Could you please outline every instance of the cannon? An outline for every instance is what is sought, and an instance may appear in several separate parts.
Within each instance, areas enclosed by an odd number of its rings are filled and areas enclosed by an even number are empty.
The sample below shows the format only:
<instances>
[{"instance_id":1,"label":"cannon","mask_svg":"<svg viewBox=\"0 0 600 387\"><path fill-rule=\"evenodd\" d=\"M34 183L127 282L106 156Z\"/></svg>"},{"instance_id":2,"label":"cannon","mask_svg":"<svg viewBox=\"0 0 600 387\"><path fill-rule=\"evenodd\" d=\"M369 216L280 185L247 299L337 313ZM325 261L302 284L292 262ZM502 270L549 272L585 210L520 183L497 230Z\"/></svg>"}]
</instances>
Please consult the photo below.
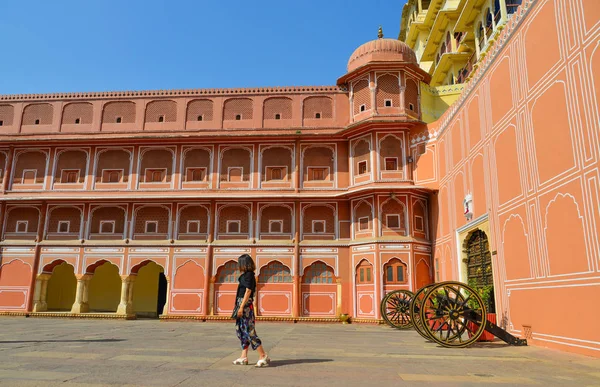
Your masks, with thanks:
<instances>
[{"instance_id":1,"label":"cannon","mask_svg":"<svg viewBox=\"0 0 600 387\"><path fill-rule=\"evenodd\" d=\"M405 290L394 291L386 295L382 301L381 308L382 316L387 323L395 328L406 329L413 327L423 338L437 343L445 347L462 348L473 344L480 338L485 330L510 345L521 346L527 345L527 340L515 337L486 318L487 312L485 304L477 291L464 283L451 281L428 285L420 289L415 293Z\"/></svg>"}]
</instances>

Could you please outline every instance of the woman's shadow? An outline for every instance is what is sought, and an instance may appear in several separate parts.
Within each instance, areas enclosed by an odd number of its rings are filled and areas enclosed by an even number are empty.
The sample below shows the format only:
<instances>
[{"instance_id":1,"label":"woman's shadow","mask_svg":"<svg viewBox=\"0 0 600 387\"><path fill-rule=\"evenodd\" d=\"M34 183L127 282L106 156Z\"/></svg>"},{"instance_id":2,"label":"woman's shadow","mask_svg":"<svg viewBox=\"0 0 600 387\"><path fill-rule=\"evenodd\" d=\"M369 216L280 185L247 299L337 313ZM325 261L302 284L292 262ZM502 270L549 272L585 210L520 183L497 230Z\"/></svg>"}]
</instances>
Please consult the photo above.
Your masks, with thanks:
<instances>
[{"instance_id":1,"label":"woman's shadow","mask_svg":"<svg viewBox=\"0 0 600 387\"><path fill-rule=\"evenodd\" d=\"M306 364L319 363L330 362L334 360L332 359L290 359L284 360L286 359L282 360L271 360L269 364L270 367L278 367L299 364Z\"/></svg>"}]
</instances>

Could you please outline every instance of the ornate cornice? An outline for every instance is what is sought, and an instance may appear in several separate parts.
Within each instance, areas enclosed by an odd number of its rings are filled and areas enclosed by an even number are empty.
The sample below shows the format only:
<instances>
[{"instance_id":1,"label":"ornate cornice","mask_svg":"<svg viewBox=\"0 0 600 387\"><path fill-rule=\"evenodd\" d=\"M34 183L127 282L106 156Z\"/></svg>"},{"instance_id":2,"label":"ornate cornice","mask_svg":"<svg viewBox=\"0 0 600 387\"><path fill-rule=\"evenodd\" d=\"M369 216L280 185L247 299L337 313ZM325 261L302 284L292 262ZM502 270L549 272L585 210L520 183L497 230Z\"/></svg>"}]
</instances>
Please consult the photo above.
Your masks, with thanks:
<instances>
[{"instance_id":1,"label":"ornate cornice","mask_svg":"<svg viewBox=\"0 0 600 387\"><path fill-rule=\"evenodd\" d=\"M28 101L71 100L107 99L124 98L154 98L195 97L245 95L251 95L262 94L269 95L315 93L341 93L346 91L345 88L337 86L294 86L284 87L231 88L191 89L125 91L85 92L58 93L38 94L22 94L0 95L0 101Z\"/></svg>"}]
</instances>

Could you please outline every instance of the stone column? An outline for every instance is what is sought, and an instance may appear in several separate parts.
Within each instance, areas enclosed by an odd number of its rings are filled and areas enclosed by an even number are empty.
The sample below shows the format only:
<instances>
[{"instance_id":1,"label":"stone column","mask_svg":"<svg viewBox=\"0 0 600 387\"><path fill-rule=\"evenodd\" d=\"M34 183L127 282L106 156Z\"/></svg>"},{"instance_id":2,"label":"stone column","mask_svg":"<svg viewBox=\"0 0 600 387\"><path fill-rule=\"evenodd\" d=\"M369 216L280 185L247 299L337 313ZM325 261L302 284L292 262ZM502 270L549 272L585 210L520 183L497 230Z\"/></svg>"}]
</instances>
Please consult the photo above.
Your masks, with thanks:
<instances>
[{"instance_id":1,"label":"stone column","mask_svg":"<svg viewBox=\"0 0 600 387\"><path fill-rule=\"evenodd\" d=\"M120 315L127 315L132 314L133 310L132 306L133 294L133 281L134 277L130 276L121 276L122 282L120 302L116 313Z\"/></svg>"},{"instance_id":2,"label":"stone column","mask_svg":"<svg viewBox=\"0 0 600 387\"><path fill-rule=\"evenodd\" d=\"M166 295L166 300L165 304L163 308L162 315L167 315L169 310L170 289L171 285L170 284L170 280L171 279L167 278Z\"/></svg>"},{"instance_id":3,"label":"stone column","mask_svg":"<svg viewBox=\"0 0 600 387\"><path fill-rule=\"evenodd\" d=\"M47 287L49 279L50 279L50 275L46 274L41 274L37 276L34 295L34 300L33 312L40 312L47 311Z\"/></svg>"},{"instance_id":4,"label":"stone column","mask_svg":"<svg viewBox=\"0 0 600 387\"><path fill-rule=\"evenodd\" d=\"M342 292L342 283L341 278L337 278L336 280L337 286L337 292L336 315L339 319L342 313L342 299L343 301Z\"/></svg>"},{"instance_id":5,"label":"stone column","mask_svg":"<svg viewBox=\"0 0 600 387\"><path fill-rule=\"evenodd\" d=\"M77 314L81 313L85 313L89 311L89 305L87 302L87 294L86 294L87 283L90 277L87 275L77 275L77 285L75 301L72 308L71 313L75 313Z\"/></svg>"},{"instance_id":6,"label":"stone column","mask_svg":"<svg viewBox=\"0 0 600 387\"><path fill-rule=\"evenodd\" d=\"M214 315L214 285L216 278L213 276L210 277L209 292L209 315L212 316Z\"/></svg>"}]
</instances>

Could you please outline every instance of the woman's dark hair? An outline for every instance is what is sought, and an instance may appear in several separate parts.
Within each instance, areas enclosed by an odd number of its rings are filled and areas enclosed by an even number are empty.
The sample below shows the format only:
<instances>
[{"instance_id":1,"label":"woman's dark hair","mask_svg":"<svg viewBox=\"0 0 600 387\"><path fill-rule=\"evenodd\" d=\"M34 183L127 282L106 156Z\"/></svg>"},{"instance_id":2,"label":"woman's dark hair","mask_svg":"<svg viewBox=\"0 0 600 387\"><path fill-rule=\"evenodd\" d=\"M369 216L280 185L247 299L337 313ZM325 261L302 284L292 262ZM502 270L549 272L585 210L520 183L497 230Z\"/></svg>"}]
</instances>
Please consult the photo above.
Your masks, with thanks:
<instances>
[{"instance_id":1,"label":"woman's dark hair","mask_svg":"<svg viewBox=\"0 0 600 387\"><path fill-rule=\"evenodd\" d=\"M251 256L247 254L242 254L238 259L238 267L241 272L251 272L255 271L256 267L254 262Z\"/></svg>"}]
</instances>

